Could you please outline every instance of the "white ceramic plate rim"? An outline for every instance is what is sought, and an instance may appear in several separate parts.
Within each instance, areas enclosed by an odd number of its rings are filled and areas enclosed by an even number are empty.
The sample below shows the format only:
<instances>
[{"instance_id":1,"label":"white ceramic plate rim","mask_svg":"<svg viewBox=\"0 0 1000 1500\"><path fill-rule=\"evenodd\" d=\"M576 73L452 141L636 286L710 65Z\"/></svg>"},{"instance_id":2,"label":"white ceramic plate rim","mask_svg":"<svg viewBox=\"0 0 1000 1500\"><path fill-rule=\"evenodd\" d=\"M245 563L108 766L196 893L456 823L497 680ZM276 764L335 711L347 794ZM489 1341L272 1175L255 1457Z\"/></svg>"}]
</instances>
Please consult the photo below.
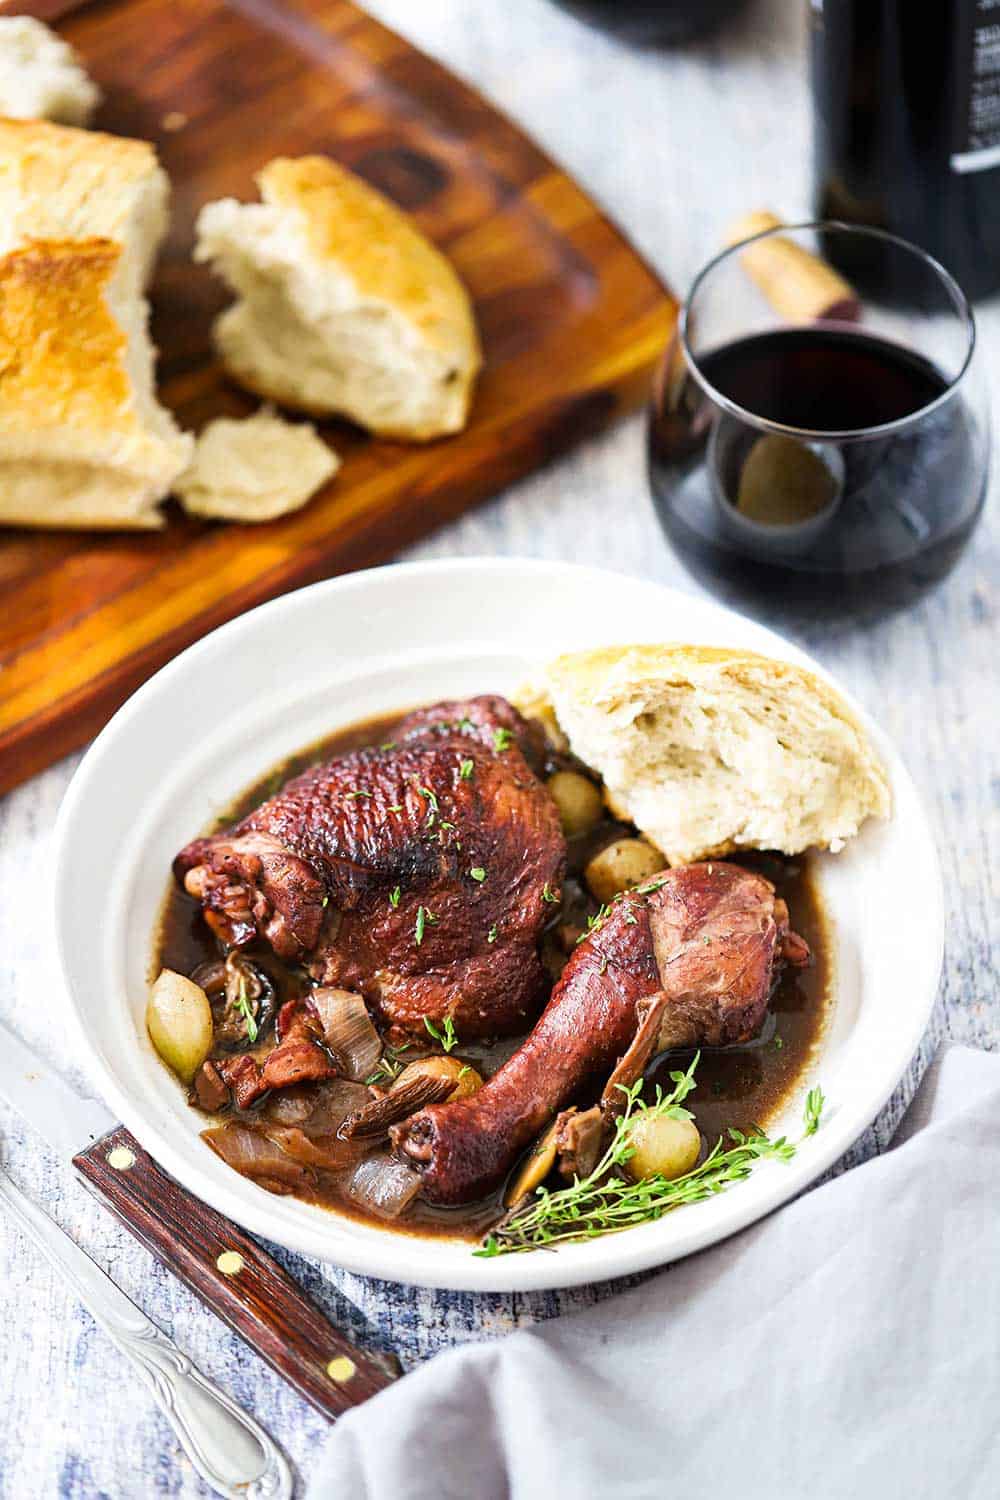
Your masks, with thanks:
<instances>
[{"instance_id":1,"label":"white ceramic plate rim","mask_svg":"<svg viewBox=\"0 0 1000 1500\"><path fill-rule=\"evenodd\" d=\"M764 1163L750 1180L722 1195L626 1233L548 1251L480 1260L467 1245L377 1230L332 1216L351 1229L330 1249L330 1215L295 1200L275 1198L228 1170L219 1178L186 1153L172 1131L164 1131L90 1039L86 1022L84 954L90 939L74 926L74 882L87 867L83 844L88 810L114 787L113 763L120 743L135 735L153 705L183 701L184 684L217 667L262 624L280 641L296 620L320 611L331 594L359 601L391 577L393 589L434 588L442 598L454 587L511 592L528 582L535 591L568 587L589 593L604 588L649 604L655 594L665 613L678 612L700 622L692 638L706 634L807 665L829 680L829 675L795 646L761 626L701 598L597 569L532 560L476 558L402 564L325 581L267 603L211 633L157 673L121 708L88 751L63 801L55 836L55 904L57 945L85 1067L105 1100L156 1159L188 1189L251 1232L359 1273L420 1285L472 1290L521 1290L566 1286L624 1275L675 1260L737 1231L801 1192L848 1149L884 1106L917 1049L937 993L943 947L943 906L940 871L930 831L910 779L895 749L855 703L851 705L873 734L889 773L897 822L905 819L908 868L894 872L921 913L899 950L904 1007L882 1034L879 1055L863 1059L859 1080L833 1098L821 1132L804 1143L792 1164ZM121 919L125 893L109 886L106 901L109 924ZM275 1202L304 1210L300 1222L275 1224ZM634 639L653 639L648 630Z\"/></svg>"}]
</instances>

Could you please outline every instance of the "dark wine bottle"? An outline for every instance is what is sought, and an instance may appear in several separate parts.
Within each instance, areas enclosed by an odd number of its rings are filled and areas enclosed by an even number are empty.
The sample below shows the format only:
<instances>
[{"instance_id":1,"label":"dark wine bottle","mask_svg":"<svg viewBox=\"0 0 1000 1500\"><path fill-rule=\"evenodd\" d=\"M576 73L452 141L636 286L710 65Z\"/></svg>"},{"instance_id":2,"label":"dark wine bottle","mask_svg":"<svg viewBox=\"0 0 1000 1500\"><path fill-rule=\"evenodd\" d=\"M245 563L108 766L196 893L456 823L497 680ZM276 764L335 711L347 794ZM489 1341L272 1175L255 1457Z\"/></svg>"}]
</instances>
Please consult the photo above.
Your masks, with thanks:
<instances>
[{"instance_id":1,"label":"dark wine bottle","mask_svg":"<svg viewBox=\"0 0 1000 1500\"><path fill-rule=\"evenodd\" d=\"M810 0L812 70L815 107L815 203L817 218L839 219L887 230L912 241L940 260L972 298L984 296L1000 287L1000 0ZM878 280L878 265L841 267L861 283Z\"/></svg>"},{"instance_id":2,"label":"dark wine bottle","mask_svg":"<svg viewBox=\"0 0 1000 1500\"><path fill-rule=\"evenodd\" d=\"M562 7L573 12L589 23L616 33L628 41L642 45L673 44L691 40L714 29L742 7L746 0L556 0Z\"/></svg>"}]
</instances>

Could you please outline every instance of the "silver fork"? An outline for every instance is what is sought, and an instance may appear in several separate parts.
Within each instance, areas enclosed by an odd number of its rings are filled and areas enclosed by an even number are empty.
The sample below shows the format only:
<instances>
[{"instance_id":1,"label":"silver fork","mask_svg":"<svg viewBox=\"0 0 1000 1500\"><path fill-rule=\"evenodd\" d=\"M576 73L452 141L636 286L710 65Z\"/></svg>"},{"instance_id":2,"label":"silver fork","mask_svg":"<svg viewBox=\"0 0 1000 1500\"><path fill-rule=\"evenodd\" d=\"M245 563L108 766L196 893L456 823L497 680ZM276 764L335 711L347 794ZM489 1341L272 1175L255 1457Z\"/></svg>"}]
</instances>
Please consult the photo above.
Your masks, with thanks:
<instances>
[{"instance_id":1,"label":"silver fork","mask_svg":"<svg viewBox=\"0 0 1000 1500\"><path fill-rule=\"evenodd\" d=\"M45 1213L20 1191L0 1166L0 1204L73 1289L82 1304L143 1379L200 1476L221 1495L237 1500L290 1500L294 1484L287 1459L266 1432L228 1396L209 1381L163 1331L152 1322L78 1245Z\"/></svg>"}]
</instances>

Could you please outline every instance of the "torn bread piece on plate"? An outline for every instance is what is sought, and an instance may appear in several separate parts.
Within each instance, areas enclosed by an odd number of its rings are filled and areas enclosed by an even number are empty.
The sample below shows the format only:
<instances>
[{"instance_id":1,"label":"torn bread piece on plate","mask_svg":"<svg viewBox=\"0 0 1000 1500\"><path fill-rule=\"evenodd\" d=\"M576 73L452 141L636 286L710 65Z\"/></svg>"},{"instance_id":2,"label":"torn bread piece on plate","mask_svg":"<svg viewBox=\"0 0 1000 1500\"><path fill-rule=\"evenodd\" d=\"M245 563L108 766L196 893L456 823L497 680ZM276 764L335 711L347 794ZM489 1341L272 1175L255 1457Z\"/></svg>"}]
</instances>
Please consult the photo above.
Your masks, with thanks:
<instances>
[{"instance_id":1,"label":"torn bread piece on plate","mask_svg":"<svg viewBox=\"0 0 1000 1500\"><path fill-rule=\"evenodd\" d=\"M189 513L241 522L262 522L298 510L336 473L341 461L309 423L289 423L267 406L244 419L219 418L209 423L198 436L192 463L175 484L173 490Z\"/></svg>"},{"instance_id":2,"label":"torn bread piece on plate","mask_svg":"<svg viewBox=\"0 0 1000 1500\"><path fill-rule=\"evenodd\" d=\"M313 415L343 415L379 435L422 441L460 430L466 422L474 381L482 360L470 299L449 261L420 232L406 214L349 171L323 156L272 160L258 175L262 203L245 204L229 199L205 205L198 219L196 260L211 262L239 298L215 323L214 336L221 359L234 380L255 393Z\"/></svg>"},{"instance_id":3,"label":"torn bread piece on plate","mask_svg":"<svg viewBox=\"0 0 1000 1500\"><path fill-rule=\"evenodd\" d=\"M30 16L0 16L0 116L34 120L48 120L81 127L88 125L101 100L101 92L87 74L73 49L43 22Z\"/></svg>"},{"instance_id":4,"label":"torn bread piece on plate","mask_svg":"<svg viewBox=\"0 0 1000 1500\"><path fill-rule=\"evenodd\" d=\"M38 122L0 121L0 523L52 527L155 527L163 524L157 506L190 460L193 443L155 398L155 353L148 334L148 306L142 293L167 221L168 185L151 146Z\"/></svg>"},{"instance_id":5,"label":"torn bread piece on plate","mask_svg":"<svg viewBox=\"0 0 1000 1500\"><path fill-rule=\"evenodd\" d=\"M750 848L795 854L812 847L837 851L869 817L889 817L890 795L886 773L864 727L832 686L802 667L744 651L685 645L639 645L602 648L563 655L550 663L518 700L525 712L542 718L553 713L574 754L603 777L606 798L614 814L632 821L674 866Z\"/></svg>"}]
</instances>

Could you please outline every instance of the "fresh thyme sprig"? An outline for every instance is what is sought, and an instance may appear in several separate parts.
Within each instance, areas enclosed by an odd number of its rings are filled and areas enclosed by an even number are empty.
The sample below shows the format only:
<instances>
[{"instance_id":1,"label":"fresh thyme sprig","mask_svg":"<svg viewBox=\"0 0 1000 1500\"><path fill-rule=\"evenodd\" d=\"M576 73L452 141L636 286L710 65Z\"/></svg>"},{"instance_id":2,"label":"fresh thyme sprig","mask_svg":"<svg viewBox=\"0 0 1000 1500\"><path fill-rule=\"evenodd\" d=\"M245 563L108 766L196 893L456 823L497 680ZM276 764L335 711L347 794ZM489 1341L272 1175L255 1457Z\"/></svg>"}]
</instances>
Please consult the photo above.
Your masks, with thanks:
<instances>
[{"instance_id":1,"label":"fresh thyme sprig","mask_svg":"<svg viewBox=\"0 0 1000 1500\"><path fill-rule=\"evenodd\" d=\"M534 1196L515 1208L486 1238L476 1255L487 1257L585 1240L654 1220L683 1205L705 1199L748 1177L758 1162L768 1157L788 1163L798 1148L784 1136L772 1140L762 1131L729 1130L730 1147L720 1138L704 1160L692 1170L674 1179L655 1176L634 1182L618 1171L633 1156L632 1131L638 1119L664 1117L691 1119L682 1102L695 1086L696 1055L686 1072L671 1072L673 1090L648 1104L641 1099L642 1079L623 1091L626 1106L616 1120L613 1138L592 1173L555 1192L539 1186ZM814 1087L806 1097L803 1137L818 1130L825 1101L822 1090Z\"/></svg>"},{"instance_id":2,"label":"fresh thyme sprig","mask_svg":"<svg viewBox=\"0 0 1000 1500\"><path fill-rule=\"evenodd\" d=\"M409 1050L412 1044L405 1043L397 1047L386 1045L377 1067L365 1080L366 1085L378 1084L384 1082L391 1083L399 1076L405 1065L402 1059L401 1054Z\"/></svg>"},{"instance_id":3,"label":"fresh thyme sprig","mask_svg":"<svg viewBox=\"0 0 1000 1500\"><path fill-rule=\"evenodd\" d=\"M246 980L241 974L238 998L235 1005L236 1010L242 1015L245 1025L246 1034L251 1044L255 1044L258 1038L258 1026L248 998Z\"/></svg>"},{"instance_id":4,"label":"fresh thyme sprig","mask_svg":"<svg viewBox=\"0 0 1000 1500\"><path fill-rule=\"evenodd\" d=\"M414 931L415 941L418 947L423 943L426 925L436 925L439 919L425 906L419 904L415 922Z\"/></svg>"},{"instance_id":5,"label":"fresh thyme sprig","mask_svg":"<svg viewBox=\"0 0 1000 1500\"><path fill-rule=\"evenodd\" d=\"M425 1028L431 1037L438 1042L446 1054L450 1054L453 1049L458 1045L458 1038L455 1031L452 1015L447 1015L444 1020L443 1029L439 1029L431 1019L426 1014L423 1018Z\"/></svg>"}]
</instances>

